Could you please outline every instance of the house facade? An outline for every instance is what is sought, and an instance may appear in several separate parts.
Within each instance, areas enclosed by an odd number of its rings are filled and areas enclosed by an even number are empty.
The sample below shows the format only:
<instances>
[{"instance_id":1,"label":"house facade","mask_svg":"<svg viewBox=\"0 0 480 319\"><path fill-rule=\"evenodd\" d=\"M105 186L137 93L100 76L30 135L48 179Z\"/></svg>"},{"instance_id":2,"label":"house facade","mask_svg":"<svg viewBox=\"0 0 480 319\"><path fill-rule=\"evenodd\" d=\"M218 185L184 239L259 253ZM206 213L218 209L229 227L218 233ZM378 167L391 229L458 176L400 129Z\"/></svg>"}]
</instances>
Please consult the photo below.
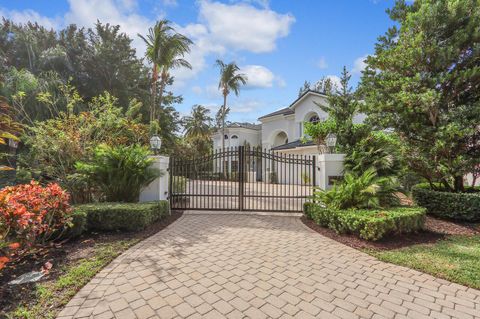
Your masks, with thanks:
<instances>
[{"instance_id":1,"label":"house facade","mask_svg":"<svg viewBox=\"0 0 480 319\"><path fill-rule=\"evenodd\" d=\"M234 123L228 126L225 130L225 147L245 145L256 146L260 146L264 149L290 154L318 154L318 147L312 142L302 142L304 135L304 122L319 122L327 119L328 114L321 109L317 104L328 106L328 97L324 94L310 90L305 92L288 106L277 111L262 116L258 119L261 124L238 123ZM222 148L221 131L217 131L213 136L214 149L218 150ZM353 118L355 123L361 123L365 117L363 114L359 114Z\"/></svg>"}]
</instances>

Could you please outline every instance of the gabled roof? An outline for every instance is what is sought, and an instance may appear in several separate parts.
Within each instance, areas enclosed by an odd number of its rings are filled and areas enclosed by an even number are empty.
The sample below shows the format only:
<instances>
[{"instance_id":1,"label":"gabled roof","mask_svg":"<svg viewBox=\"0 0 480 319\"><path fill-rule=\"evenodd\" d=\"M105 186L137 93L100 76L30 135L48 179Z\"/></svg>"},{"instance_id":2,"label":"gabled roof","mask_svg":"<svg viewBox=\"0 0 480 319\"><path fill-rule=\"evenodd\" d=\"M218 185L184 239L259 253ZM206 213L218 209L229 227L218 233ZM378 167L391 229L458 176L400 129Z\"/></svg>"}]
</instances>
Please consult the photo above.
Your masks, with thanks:
<instances>
[{"instance_id":1,"label":"gabled roof","mask_svg":"<svg viewBox=\"0 0 480 319\"><path fill-rule=\"evenodd\" d=\"M312 90L307 90L301 95L293 102L287 107L268 114L260 117L259 116L259 120L270 117L278 115L287 115L294 114L294 109L295 105L307 95L309 94L313 94L325 97L327 97L328 96L324 93L319 92Z\"/></svg>"}]
</instances>

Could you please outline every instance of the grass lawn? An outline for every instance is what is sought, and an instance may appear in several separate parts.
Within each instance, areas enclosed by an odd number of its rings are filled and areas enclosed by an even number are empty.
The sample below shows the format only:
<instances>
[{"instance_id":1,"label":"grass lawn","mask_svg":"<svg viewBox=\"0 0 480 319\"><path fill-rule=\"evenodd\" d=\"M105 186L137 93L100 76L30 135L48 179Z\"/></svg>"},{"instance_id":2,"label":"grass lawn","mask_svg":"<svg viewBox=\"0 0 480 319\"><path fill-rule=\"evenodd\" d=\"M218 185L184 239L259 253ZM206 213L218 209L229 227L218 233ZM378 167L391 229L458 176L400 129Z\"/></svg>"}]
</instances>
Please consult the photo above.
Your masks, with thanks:
<instances>
[{"instance_id":1,"label":"grass lawn","mask_svg":"<svg viewBox=\"0 0 480 319\"><path fill-rule=\"evenodd\" d=\"M83 258L74 263L66 265L61 270L61 275L55 280L38 283L31 294L32 298L28 303L20 304L13 310L6 316L13 318L55 318L59 310L75 295L77 291L92 279L94 275L129 247L140 241L140 239L136 239L123 240L114 242L95 245L89 258Z\"/></svg>"},{"instance_id":2,"label":"grass lawn","mask_svg":"<svg viewBox=\"0 0 480 319\"><path fill-rule=\"evenodd\" d=\"M480 235L470 236L451 236L446 239L433 244L425 244L415 245L410 247L385 251L380 251L368 250L367 252L372 255L383 261L412 268L447 280L474 288L480 289Z\"/></svg>"}]
</instances>

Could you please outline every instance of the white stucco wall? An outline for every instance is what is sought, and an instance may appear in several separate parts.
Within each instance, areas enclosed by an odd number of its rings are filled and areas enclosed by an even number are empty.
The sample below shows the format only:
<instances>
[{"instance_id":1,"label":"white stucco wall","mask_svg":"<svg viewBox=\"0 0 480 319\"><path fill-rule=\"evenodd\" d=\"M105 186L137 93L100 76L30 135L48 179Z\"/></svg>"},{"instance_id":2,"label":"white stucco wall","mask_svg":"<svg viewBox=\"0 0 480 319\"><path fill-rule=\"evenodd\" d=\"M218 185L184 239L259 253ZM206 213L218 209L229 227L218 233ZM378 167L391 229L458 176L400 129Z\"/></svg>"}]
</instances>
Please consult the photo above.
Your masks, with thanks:
<instances>
[{"instance_id":1,"label":"white stucco wall","mask_svg":"<svg viewBox=\"0 0 480 319\"><path fill-rule=\"evenodd\" d=\"M251 147L257 146L261 146L261 131L257 130L242 128L226 128L225 133L228 137L228 139L225 139L225 147L234 147L241 146L245 144L245 142L249 143ZM221 130L212 136L213 142L213 149L221 149L222 145ZM238 136L238 139L232 139L231 137L235 135Z\"/></svg>"}]
</instances>

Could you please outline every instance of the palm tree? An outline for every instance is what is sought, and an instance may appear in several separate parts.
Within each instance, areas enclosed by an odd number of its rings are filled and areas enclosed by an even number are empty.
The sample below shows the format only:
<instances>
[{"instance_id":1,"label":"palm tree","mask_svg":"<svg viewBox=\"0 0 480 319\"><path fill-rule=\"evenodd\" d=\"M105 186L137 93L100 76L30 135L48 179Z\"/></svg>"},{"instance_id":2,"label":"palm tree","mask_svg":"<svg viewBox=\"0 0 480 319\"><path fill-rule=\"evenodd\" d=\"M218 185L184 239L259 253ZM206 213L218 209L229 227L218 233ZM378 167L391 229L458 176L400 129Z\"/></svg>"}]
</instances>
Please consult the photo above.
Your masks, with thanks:
<instances>
[{"instance_id":1,"label":"palm tree","mask_svg":"<svg viewBox=\"0 0 480 319\"><path fill-rule=\"evenodd\" d=\"M241 85L245 85L247 82L247 78L245 74L238 73L240 69L237 65L233 62L226 64L220 60L216 60L216 64L220 69L220 79L218 88L220 89L224 98L221 115L222 119L222 150L226 149L225 148L225 119L227 112L227 97L232 90L237 97L239 95L240 87Z\"/></svg>"},{"instance_id":2,"label":"palm tree","mask_svg":"<svg viewBox=\"0 0 480 319\"><path fill-rule=\"evenodd\" d=\"M184 118L185 133L185 137L190 139L199 138L204 138L209 137L212 119L209 114L211 110L209 110L203 106L199 105L194 105L191 112L191 115Z\"/></svg>"},{"instance_id":3,"label":"palm tree","mask_svg":"<svg viewBox=\"0 0 480 319\"><path fill-rule=\"evenodd\" d=\"M150 122L156 120L156 107L157 83L160 75L160 87L158 99L158 104L161 105L165 87L170 77L169 70L179 67L183 67L192 68L189 62L182 58L190 51L190 47L193 42L188 38L176 32L168 20L161 20L156 23L154 27L149 29L149 34L145 37L139 34L138 35L147 45L146 55L152 64L152 103L150 111Z\"/></svg>"}]
</instances>

